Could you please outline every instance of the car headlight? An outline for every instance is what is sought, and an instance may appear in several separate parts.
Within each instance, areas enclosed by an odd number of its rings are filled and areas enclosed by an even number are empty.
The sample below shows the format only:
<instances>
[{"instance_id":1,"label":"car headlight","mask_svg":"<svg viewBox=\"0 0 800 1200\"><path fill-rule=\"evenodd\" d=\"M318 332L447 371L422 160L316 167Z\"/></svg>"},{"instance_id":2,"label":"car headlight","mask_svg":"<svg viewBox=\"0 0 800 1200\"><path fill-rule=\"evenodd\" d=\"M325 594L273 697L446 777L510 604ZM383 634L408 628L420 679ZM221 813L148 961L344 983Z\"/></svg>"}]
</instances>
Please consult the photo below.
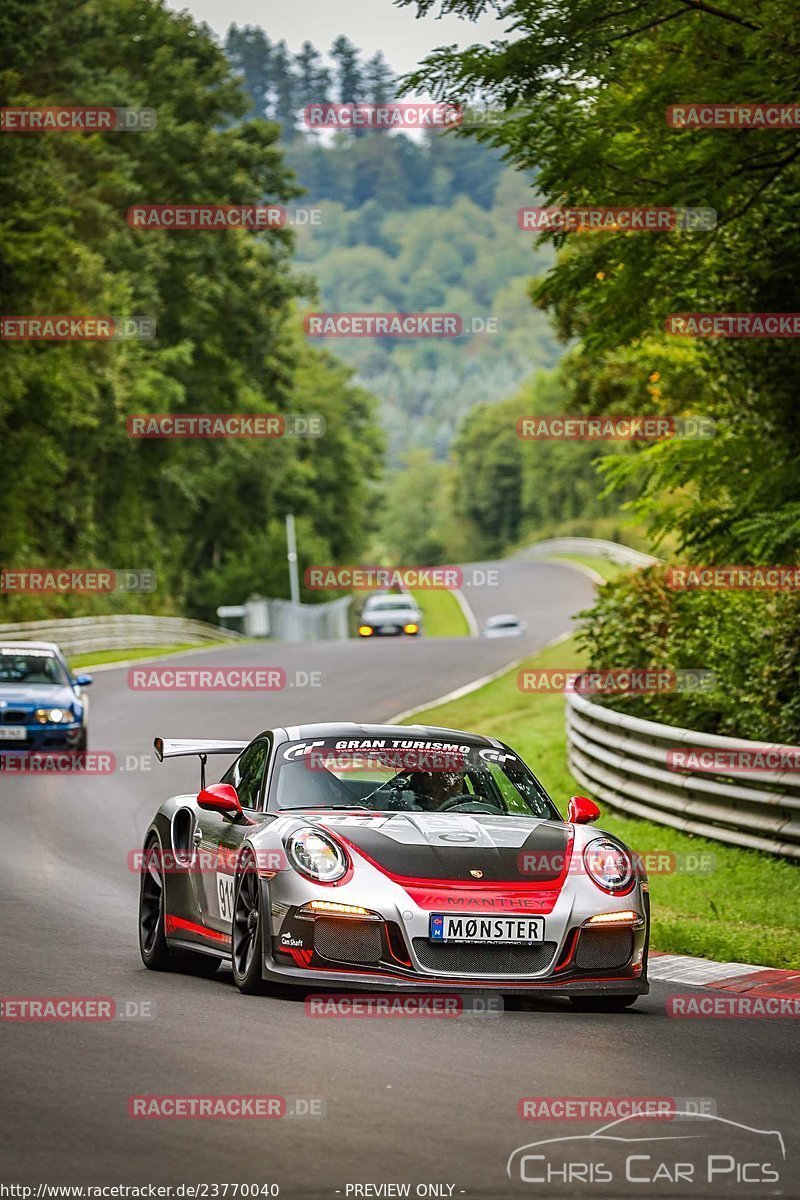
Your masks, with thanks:
<instances>
[{"instance_id":1,"label":"car headlight","mask_svg":"<svg viewBox=\"0 0 800 1200\"><path fill-rule=\"evenodd\" d=\"M36 710L34 715L37 722L44 724L58 724L70 722L75 719L70 709L54 708Z\"/></svg>"},{"instance_id":2,"label":"car headlight","mask_svg":"<svg viewBox=\"0 0 800 1200\"><path fill-rule=\"evenodd\" d=\"M314 829L306 828L291 834L286 841L286 848L290 861L301 873L319 882L328 883L336 882L344 876L349 866L345 853L337 843L323 833Z\"/></svg>"},{"instance_id":3,"label":"car headlight","mask_svg":"<svg viewBox=\"0 0 800 1200\"><path fill-rule=\"evenodd\" d=\"M634 873L631 857L620 845L606 838L598 838L588 843L583 854L586 869L595 884L605 892L616 893L627 890L633 881Z\"/></svg>"}]
</instances>

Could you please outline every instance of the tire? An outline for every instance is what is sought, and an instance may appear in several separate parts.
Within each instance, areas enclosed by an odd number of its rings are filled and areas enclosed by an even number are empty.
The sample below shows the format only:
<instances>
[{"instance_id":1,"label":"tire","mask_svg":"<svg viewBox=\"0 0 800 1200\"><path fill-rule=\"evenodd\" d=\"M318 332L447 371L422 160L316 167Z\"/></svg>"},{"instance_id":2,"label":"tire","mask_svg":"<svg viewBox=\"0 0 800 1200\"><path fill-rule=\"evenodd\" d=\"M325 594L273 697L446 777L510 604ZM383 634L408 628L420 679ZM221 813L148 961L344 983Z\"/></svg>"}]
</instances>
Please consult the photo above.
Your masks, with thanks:
<instances>
[{"instance_id":1,"label":"tire","mask_svg":"<svg viewBox=\"0 0 800 1200\"><path fill-rule=\"evenodd\" d=\"M139 947L143 963L149 970L164 971L174 969L164 931L164 877L161 865L160 845L154 838L145 847L144 856L145 860L140 881L139 914Z\"/></svg>"},{"instance_id":2,"label":"tire","mask_svg":"<svg viewBox=\"0 0 800 1200\"><path fill-rule=\"evenodd\" d=\"M88 730L83 730L78 741L75 746L74 749L79 752L86 752L88 749Z\"/></svg>"},{"instance_id":3,"label":"tire","mask_svg":"<svg viewBox=\"0 0 800 1200\"><path fill-rule=\"evenodd\" d=\"M235 887L231 942L233 979L240 992L250 995L264 995L268 990L268 984L262 977L264 915L261 894L261 883L252 852L246 852L241 861Z\"/></svg>"},{"instance_id":4,"label":"tire","mask_svg":"<svg viewBox=\"0 0 800 1200\"><path fill-rule=\"evenodd\" d=\"M165 893L165 882L161 864L161 848L157 840L152 839L145 848L145 867L141 874L139 908L139 946L143 963L148 969L158 971L179 971L203 977L216 975L220 960L214 956L190 951L171 952L167 943L164 929Z\"/></svg>"},{"instance_id":5,"label":"tire","mask_svg":"<svg viewBox=\"0 0 800 1200\"><path fill-rule=\"evenodd\" d=\"M571 1003L578 1011L591 1012L620 1012L632 1006L639 998L638 994L631 995L621 994L610 994L606 995L577 995L569 997Z\"/></svg>"}]
</instances>

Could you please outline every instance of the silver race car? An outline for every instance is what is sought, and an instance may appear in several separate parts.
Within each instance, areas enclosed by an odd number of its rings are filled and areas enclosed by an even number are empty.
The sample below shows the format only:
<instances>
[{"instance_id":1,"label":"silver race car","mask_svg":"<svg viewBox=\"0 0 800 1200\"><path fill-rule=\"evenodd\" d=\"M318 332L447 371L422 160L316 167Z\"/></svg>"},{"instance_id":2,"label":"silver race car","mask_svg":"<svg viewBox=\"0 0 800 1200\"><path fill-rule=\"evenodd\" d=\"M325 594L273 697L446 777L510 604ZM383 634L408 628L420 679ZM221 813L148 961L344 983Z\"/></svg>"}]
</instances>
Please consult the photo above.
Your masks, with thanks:
<instances>
[{"instance_id":1,"label":"silver race car","mask_svg":"<svg viewBox=\"0 0 800 1200\"><path fill-rule=\"evenodd\" d=\"M648 991L649 888L639 860L620 840L591 828L600 810L586 797L572 797L565 822L535 776L506 744L491 738L446 729L337 723L268 730L249 742L155 740L157 758L198 755L201 765L200 793L175 796L161 806L136 857L141 874L139 924L141 957L148 968L210 974L229 961L239 990L255 994L285 983L378 989L479 990L567 995L579 1009L622 1010ZM205 784L206 763L211 755L236 756L220 783Z\"/></svg>"}]
</instances>

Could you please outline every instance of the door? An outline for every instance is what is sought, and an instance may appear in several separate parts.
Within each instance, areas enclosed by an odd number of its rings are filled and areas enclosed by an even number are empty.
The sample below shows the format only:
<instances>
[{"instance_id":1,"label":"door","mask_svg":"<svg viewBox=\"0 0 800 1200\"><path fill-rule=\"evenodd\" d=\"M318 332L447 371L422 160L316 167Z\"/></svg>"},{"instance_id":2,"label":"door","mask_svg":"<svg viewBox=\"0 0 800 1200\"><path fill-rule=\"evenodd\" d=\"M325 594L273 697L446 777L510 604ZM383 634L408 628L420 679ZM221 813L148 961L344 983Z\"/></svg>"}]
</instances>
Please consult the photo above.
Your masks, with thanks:
<instances>
[{"instance_id":1,"label":"door","mask_svg":"<svg viewBox=\"0 0 800 1200\"><path fill-rule=\"evenodd\" d=\"M209 927L230 934L233 911L233 895L236 857L243 841L253 827L240 820L233 820L219 813L197 808L197 824L202 836L199 846L201 871L199 892L202 899L203 917ZM263 785L272 748L272 736L264 736L251 743L220 781L234 786L245 814L252 821L264 820L265 816L260 810Z\"/></svg>"}]
</instances>

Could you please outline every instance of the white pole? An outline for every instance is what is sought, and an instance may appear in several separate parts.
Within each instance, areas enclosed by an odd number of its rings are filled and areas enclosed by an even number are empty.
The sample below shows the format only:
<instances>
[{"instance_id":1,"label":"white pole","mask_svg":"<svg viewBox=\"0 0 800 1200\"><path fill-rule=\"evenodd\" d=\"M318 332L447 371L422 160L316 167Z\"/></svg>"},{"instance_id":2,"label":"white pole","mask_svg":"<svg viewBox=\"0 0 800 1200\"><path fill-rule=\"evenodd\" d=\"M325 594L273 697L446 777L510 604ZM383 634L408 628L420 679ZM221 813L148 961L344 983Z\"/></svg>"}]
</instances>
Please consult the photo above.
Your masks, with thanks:
<instances>
[{"instance_id":1,"label":"white pole","mask_svg":"<svg viewBox=\"0 0 800 1200\"><path fill-rule=\"evenodd\" d=\"M292 602L298 604L300 600L297 547L296 542L295 522L293 514L287 514L286 519L287 557L289 565L290 585L290 593Z\"/></svg>"}]
</instances>

